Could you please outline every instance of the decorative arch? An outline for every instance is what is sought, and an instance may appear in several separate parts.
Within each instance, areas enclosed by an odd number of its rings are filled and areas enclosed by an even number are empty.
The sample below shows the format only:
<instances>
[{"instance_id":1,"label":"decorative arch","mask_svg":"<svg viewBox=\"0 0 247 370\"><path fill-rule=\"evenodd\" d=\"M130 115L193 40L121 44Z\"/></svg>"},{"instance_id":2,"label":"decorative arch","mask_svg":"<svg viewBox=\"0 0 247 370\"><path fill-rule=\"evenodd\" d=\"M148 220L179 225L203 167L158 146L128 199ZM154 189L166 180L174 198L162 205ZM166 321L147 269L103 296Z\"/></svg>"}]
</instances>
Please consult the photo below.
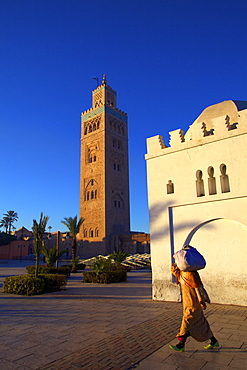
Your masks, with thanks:
<instances>
[{"instance_id":1,"label":"decorative arch","mask_svg":"<svg viewBox=\"0 0 247 370\"><path fill-rule=\"evenodd\" d=\"M246 270L247 260L247 225L235 220L221 217L208 220L201 223L192 229L185 239L184 244L189 244L196 248L204 257L206 261L206 269L200 270L200 274L208 292L212 302L216 303L239 304L243 301L246 290L246 284L247 274ZM247 302L246 297L244 302Z\"/></svg>"},{"instance_id":2,"label":"decorative arch","mask_svg":"<svg viewBox=\"0 0 247 370\"><path fill-rule=\"evenodd\" d=\"M220 176L221 190L222 193L230 192L230 188L229 179L228 175L226 174L227 170L227 168L225 164L223 162L220 166L220 170L221 174Z\"/></svg>"},{"instance_id":3,"label":"decorative arch","mask_svg":"<svg viewBox=\"0 0 247 370\"><path fill-rule=\"evenodd\" d=\"M208 181L208 185L209 195L212 195L217 194L216 187L216 180L214 176L214 168L211 166L209 166L208 169L208 177L209 175Z\"/></svg>"},{"instance_id":4,"label":"decorative arch","mask_svg":"<svg viewBox=\"0 0 247 370\"><path fill-rule=\"evenodd\" d=\"M94 231L91 227L89 230L89 237L92 238L94 237Z\"/></svg>"},{"instance_id":5,"label":"decorative arch","mask_svg":"<svg viewBox=\"0 0 247 370\"><path fill-rule=\"evenodd\" d=\"M200 228L209 223L213 221L221 219L222 218L213 218L215 219L211 219L204 222L198 225L194 228L191 231L188 235L184 243L184 246L190 244L193 236Z\"/></svg>"},{"instance_id":6,"label":"decorative arch","mask_svg":"<svg viewBox=\"0 0 247 370\"><path fill-rule=\"evenodd\" d=\"M97 199L98 195L98 184L96 180L92 178L92 179L89 180L85 188L85 195L84 197L85 201L89 201Z\"/></svg>"},{"instance_id":7,"label":"decorative arch","mask_svg":"<svg viewBox=\"0 0 247 370\"><path fill-rule=\"evenodd\" d=\"M197 197L200 197L205 195L204 187L203 174L201 170L197 170L196 175L196 189Z\"/></svg>"},{"instance_id":8,"label":"decorative arch","mask_svg":"<svg viewBox=\"0 0 247 370\"><path fill-rule=\"evenodd\" d=\"M116 192L113 197L113 207L116 209L123 209L124 207L124 203L123 199L119 193L117 192Z\"/></svg>"}]
</instances>

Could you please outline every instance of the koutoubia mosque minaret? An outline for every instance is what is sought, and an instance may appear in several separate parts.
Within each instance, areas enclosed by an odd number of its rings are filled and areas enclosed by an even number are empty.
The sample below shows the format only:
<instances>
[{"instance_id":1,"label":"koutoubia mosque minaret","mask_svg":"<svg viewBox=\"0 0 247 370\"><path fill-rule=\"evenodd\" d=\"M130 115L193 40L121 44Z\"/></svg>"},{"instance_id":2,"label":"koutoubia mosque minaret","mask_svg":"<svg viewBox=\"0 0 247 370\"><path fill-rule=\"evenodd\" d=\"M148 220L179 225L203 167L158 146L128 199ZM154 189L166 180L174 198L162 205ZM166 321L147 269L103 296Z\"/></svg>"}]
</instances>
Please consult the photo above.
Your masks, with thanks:
<instances>
[{"instance_id":1,"label":"koutoubia mosque minaret","mask_svg":"<svg viewBox=\"0 0 247 370\"><path fill-rule=\"evenodd\" d=\"M116 246L114 246L114 240L120 234L128 234L130 230L129 189L128 148L128 131L127 114L117 108L117 93L107 84L106 75L104 75L102 82L92 93L92 107L82 113L81 128L81 148L80 171L80 217L85 218L80 235L80 239L89 242L95 252L106 253L113 252Z\"/></svg>"}]
</instances>

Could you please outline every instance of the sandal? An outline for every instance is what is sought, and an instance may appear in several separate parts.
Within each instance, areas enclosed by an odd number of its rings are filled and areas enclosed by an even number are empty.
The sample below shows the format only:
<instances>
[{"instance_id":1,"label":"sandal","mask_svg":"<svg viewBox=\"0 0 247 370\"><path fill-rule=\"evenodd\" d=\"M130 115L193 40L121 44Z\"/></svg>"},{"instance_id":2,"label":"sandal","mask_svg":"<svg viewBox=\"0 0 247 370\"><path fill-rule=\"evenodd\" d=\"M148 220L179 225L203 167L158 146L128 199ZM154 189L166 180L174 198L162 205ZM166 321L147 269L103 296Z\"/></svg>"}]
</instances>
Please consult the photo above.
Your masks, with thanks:
<instances>
[{"instance_id":1,"label":"sandal","mask_svg":"<svg viewBox=\"0 0 247 370\"><path fill-rule=\"evenodd\" d=\"M169 345L170 348L176 351L180 352L184 352L185 351L185 347L179 348L175 345Z\"/></svg>"},{"instance_id":2,"label":"sandal","mask_svg":"<svg viewBox=\"0 0 247 370\"><path fill-rule=\"evenodd\" d=\"M217 341L213 344L209 344L205 346L204 345L204 349L208 350L212 349L216 347L220 347L219 342Z\"/></svg>"}]
</instances>

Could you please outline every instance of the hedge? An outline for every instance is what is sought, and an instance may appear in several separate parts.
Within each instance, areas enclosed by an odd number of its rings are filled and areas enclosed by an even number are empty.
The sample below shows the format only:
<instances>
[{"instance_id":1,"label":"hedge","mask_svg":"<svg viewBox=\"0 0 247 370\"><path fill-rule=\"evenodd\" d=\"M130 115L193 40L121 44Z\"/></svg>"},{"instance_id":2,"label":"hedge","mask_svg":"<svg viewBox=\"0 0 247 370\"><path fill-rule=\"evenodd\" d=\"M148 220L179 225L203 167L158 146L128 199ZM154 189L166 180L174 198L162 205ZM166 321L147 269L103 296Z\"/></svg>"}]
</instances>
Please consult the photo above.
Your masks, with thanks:
<instances>
[{"instance_id":1,"label":"hedge","mask_svg":"<svg viewBox=\"0 0 247 370\"><path fill-rule=\"evenodd\" d=\"M116 271L123 270L127 272L130 272L132 268L130 267L132 266L121 265L123 264L118 265L114 263L112 263L109 267L109 271Z\"/></svg>"},{"instance_id":2,"label":"hedge","mask_svg":"<svg viewBox=\"0 0 247 370\"><path fill-rule=\"evenodd\" d=\"M24 295L30 296L34 295L38 295L49 292L57 291L61 290L62 287L66 286L67 280L67 275L51 274L39 275L39 278L32 275L25 275L13 276L5 278L3 284L3 292L6 293Z\"/></svg>"},{"instance_id":3,"label":"hedge","mask_svg":"<svg viewBox=\"0 0 247 370\"><path fill-rule=\"evenodd\" d=\"M70 276L71 269L69 266L53 267L49 267L45 265L39 265L38 273L41 274L57 274ZM26 266L27 273L30 274L34 274L35 272L35 266L33 265L29 265L31 266Z\"/></svg>"},{"instance_id":4,"label":"hedge","mask_svg":"<svg viewBox=\"0 0 247 370\"><path fill-rule=\"evenodd\" d=\"M86 264L82 263L78 263L77 267L76 265L76 270L84 270L86 268ZM70 268L71 271L72 269L72 264L68 265L64 265L60 267L65 267Z\"/></svg>"},{"instance_id":5,"label":"hedge","mask_svg":"<svg viewBox=\"0 0 247 370\"><path fill-rule=\"evenodd\" d=\"M88 283L100 283L105 284L123 282L127 280L127 272L122 270L117 270L115 271L101 272L97 274L93 271L84 272L83 275L83 282Z\"/></svg>"}]
</instances>

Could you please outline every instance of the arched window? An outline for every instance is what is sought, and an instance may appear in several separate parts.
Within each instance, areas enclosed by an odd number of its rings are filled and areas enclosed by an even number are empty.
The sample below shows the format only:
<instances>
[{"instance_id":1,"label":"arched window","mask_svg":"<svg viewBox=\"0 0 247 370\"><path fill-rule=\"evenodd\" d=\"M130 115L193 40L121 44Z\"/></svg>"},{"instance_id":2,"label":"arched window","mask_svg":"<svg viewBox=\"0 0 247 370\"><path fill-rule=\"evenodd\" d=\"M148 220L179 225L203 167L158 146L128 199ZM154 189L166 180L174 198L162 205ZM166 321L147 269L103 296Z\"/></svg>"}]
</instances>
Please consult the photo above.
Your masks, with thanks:
<instances>
[{"instance_id":1,"label":"arched window","mask_svg":"<svg viewBox=\"0 0 247 370\"><path fill-rule=\"evenodd\" d=\"M87 201L96 199L97 195L97 188L98 184L97 183L94 179L90 179L86 187L85 192L84 200Z\"/></svg>"},{"instance_id":2,"label":"arched window","mask_svg":"<svg viewBox=\"0 0 247 370\"><path fill-rule=\"evenodd\" d=\"M119 193L115 193L115 196L113 198L113 202L114 208L121 209L125 208L124 207L123 199L122 198Z\"/></svg>"},{"instance_id":3,"label":"arched window","mask_svg":"<svg viewBox=\"0 0 247 370\"><path fill-rule=\"evenodd\" d=\"M203 176L203 174L201 170L198 170L196 173L196 187L197 197L203 196L205 195L204 188L204 183L202 178Z\"/></svg>"},{"instance_id":4,"label":"arched window","mask_svg":"<svg viewBox=\"0 0 247 370\"><path fill-rule=\"evenodd\" d=\"M221 176L220 174L221 191L223 193L230 192L230 187L228 175L226 173L226 166L225 164L221 164L220 167Z\"/></svg>"},{"instance_id":5,"label":"arched window","mask_svg":"<svg viewBox=\"0 0 247 370\"><path fill-rule=\"evenodd\" d=\"M97 227L95 230L95 237L98 237L99 235L99 231Z\"/></svg>"},{"instance_id":6,"label":"arched window","mask_svg":"<svg viewBox=\"0 0 247 370\"><path fill-rule=\"evenodd\" d=\"M96 123L93 123L93 131L97 130L96 129Z\"/></svg>"},{"instance_id":7,"label":"arched window","mask_svg":"<svg viewBox=\"0 0 247 370\"><path fill-rule=\"evenodd\" d=\"M90 229L89 234L89 236L93 238L94 237L94 233L93 229Z\"/></svg>"},{"instance_id":8,"label":"arched window","mask_svg":"<svg viewBox=\"0 0 247 370\"><path fill-rule=\"evenodd\" d=\"M93 131L92 126L91 124L89 127L89 133L91 133Z\"/></svg>"},{"instance_id":9,"label":"arched window","mask_svg":"<svg viewBox=\"0 0 247 370\"><path fill-rule=\"evenodd\" d=\"M84 229L84 237L87 237L87 229Z\"/></svg>"},{"instance_id":10,"label":"arched window","mask_svg":"<svg viewBox=\"0 0 247 370\"><path fill-rule=\"evenodd\" d=\"M216 181L214 175L214 169L211 165L208 169L208 176L209 174L208 183L209 195L213 195L217 193L216 188Z\"/></svg>"}]
</instances>

